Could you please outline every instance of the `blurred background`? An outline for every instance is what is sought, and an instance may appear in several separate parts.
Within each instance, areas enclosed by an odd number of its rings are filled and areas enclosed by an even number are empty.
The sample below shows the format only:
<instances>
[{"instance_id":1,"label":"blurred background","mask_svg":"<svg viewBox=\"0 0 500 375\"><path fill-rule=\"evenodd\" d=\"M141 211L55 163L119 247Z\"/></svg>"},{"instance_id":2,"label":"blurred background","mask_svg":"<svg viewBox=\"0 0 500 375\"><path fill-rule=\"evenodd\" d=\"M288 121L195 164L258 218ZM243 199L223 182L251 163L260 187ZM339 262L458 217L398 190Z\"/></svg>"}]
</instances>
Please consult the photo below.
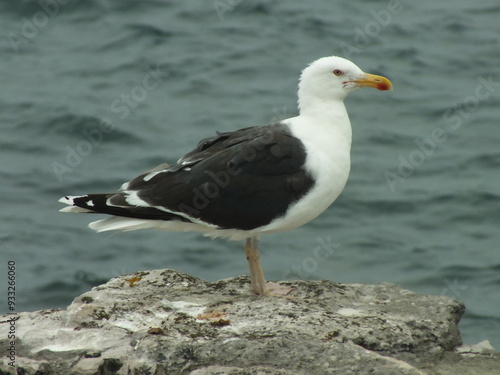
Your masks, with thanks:
<instances>
[{"instance_id":1,"label":"blurred background","mask_svg":"<svg viewBox=\"0 0 500 375\"><path fill-rule=\"evenodd\" d=\"M344 283L395 283L418 293L449 296L465 302L468 309L460 325L465 344L487 339L500 350L500 148L499 106L500 78L500 4L496 1L413 2L405 0L340 2L291 0L286 2L215 0L200 2L73 0L0 1L0 133L0 269L2 296L6 296L7 261L15 261L17 276L17 312L68 306L76 296L115 276L139 270L171 268L211 281L248 273L242 243L207 239L198 234L149 231L97 235L86 226L102 216L59 214L61 196L114 191L124 182L161 162L173 162L194 147L199 139L224 131L268 123L297 115L296 89L300 72L313 59L336 54L352 60L366 72L387 76L394 83L394 91L358 90L346 100L353 127L352 171L346 189L336 203L315 221L296 230L262 237L263 265L268 279L327 279ZM7 311L6 297L1 297L0 314Z\"/></svg>"}]
</instances>

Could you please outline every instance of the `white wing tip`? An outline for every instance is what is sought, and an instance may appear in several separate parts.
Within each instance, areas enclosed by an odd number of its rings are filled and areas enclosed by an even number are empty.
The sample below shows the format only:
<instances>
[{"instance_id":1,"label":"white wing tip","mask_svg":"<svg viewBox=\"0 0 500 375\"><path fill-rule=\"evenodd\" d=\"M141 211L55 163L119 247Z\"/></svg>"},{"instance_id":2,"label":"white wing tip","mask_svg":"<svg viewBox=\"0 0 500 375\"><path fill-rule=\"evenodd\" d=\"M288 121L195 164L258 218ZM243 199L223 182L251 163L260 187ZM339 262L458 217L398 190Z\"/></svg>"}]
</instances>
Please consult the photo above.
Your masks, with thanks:
<instances>
[{"instance_id":1,"label":"white wing tip","mask_svg":"<svg viewBox=\"0 0 500 375\"><path fill-rule=\"evenodd\" d=\"M58 202L63 203L69 205L73 205L73 199L78 197L76 196L64 196L59 199Z\"/></svg>"},{"instance_id":2,"label":"white wing tip","mask_svg":"<svg viewBox=\"0 0 500 375\"><path fill-rule=\"evenodd\" d=\"M93 211L83 208L75 206L71 206L69 207L65 207L59 210L59 212L63 212L68 213L68 212L75 213L92 213Z\"/></svg>"},{"instance_id":3,"label":"white wing tip","mask_svg":"<svg viewBox=\"0 0 500 375\"><path fill-rule=\"evenodd\" d=\"M140 229L154 228L158 226L157 220L151 220L139 219L124 217L116 216L112 216L107 218L92 222L87 226L97 232L112 231L130 231Z\"/></svg>"},{"instance_id":4,"label":"white wing tip","mask_svg":"<svg viewBox=\"0 0 500 375\"><path fill-rule=\"evenodd\" d=\"M83 208L76 206L75 207L73 202L75 198L79 198L81 196L64 196L66 197L61 197L58 201L58 202L66 204L70 206L71 207L65 207L59 210L60 212L85 213L93 212L93 211Z\"/></svg>"}]
</instances>

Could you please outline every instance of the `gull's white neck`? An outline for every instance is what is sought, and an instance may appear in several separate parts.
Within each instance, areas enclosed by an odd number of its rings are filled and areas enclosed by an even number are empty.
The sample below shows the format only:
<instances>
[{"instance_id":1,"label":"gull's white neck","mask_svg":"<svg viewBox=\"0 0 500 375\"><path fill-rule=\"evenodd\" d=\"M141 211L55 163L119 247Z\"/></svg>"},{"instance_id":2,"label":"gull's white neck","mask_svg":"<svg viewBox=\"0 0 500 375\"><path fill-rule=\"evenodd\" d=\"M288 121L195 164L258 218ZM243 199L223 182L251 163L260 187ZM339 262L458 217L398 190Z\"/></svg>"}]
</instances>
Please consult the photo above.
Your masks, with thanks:
<instances>
[{"instance_id":1,"label":"gull's white neck","mask_svg":"<svg viewBox=\"0 0 500 375\"><path fill-rule=\"evenodd\" d=\"M308 193L306 197L292 206L284 217L274 221L263 229L264 232L274 232L294 228L304 224L321 214L341 193L347 181L350 167L351 126L343 101L334 101L326 102L316 101L310 105L301 107L301 112L299 116L284 121L289 127L293 135L303 142L306 153L305 169L315 179L315 185Z\"/></svg>"},{"instance_id":2,"label":"gull's white neck","mask_svg":"<svg viewBox=\"0 0 500 375\"><path fill-rule=\"evenodd\" d=\"M328 101L316 100L300 106L300 116L290 119L289 124L293 134L303 141L309 152L314 151L321 152L334 158L345 154L349 155L351 146L352 136L352 131L350 121L344 104L342 100L332 101Z\"/></svg>"}]
</instances>

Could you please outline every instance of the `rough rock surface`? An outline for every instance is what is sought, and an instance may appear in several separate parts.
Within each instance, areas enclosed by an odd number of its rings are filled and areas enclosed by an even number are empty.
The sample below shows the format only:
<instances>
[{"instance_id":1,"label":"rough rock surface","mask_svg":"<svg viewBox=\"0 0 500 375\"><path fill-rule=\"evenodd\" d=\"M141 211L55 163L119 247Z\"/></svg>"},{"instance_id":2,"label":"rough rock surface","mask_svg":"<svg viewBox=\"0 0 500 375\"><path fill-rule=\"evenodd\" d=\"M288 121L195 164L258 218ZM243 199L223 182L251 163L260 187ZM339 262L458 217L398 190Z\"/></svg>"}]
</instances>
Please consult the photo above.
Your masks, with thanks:
<instances>
[{"instance_id":1,"label":"rough rock surface","mask_svg":"<svg viewBox=\"0 0 500 375\"><path fill-rule=\"evenodd\" d=\"M53 375L96 374L100 375L125 374L255 375L400 374L414 375L419 374L500 374L500 356L485 342L478 346L462 346L457 324L464 311L464 304L447 297L419 295L391 284L366 285L358 284L339 284L328 281L304 281L282 282L295 288L291 298L250 296L248 278L244 277L208 282L171 270L154 270L117 277L76 298L66 310L58 309L16 314L16 369L8 365L9 359L4 356L0 357L0 374ZM0 316L0 348L3 354L9 351L8 329L10 316Z\"/></svg>"}]
</instances>

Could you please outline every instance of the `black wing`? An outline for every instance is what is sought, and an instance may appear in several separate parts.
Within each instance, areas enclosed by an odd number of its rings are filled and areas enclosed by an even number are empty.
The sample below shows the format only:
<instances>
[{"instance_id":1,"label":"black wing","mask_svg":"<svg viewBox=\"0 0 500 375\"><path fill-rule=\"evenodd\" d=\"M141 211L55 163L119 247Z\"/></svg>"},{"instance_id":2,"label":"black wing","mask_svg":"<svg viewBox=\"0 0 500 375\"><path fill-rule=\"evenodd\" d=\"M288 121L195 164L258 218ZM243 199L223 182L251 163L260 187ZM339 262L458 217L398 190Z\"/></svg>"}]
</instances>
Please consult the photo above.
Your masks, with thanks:
<instances>
[{"instance_id":1,"label":"black wing","mask_svg":"<svg viewBox=\"0 0 500 375\"><path fill-rule=\"evenodd\" d=\"M278 123L267 126L247 128L232 132L220 133L214 137L202 140L195 149L181 158L176 165L164 170L141 175L130 182L124 192L106 196L115 208L112 212L94 199L92 208L87 204L80 206L96 211L122 216L167 220L178 219L186 221L199 221L214 225L221 229L236 229L249 230L268 224L274 219L285 214L290 204L298 200L314 185L314 181L304 169L306 155L304 147L300 140L292 136L287 126ZM133 192L151 207L131 206L132 201L128 196Z\"/></svg>"}]
</instances>

